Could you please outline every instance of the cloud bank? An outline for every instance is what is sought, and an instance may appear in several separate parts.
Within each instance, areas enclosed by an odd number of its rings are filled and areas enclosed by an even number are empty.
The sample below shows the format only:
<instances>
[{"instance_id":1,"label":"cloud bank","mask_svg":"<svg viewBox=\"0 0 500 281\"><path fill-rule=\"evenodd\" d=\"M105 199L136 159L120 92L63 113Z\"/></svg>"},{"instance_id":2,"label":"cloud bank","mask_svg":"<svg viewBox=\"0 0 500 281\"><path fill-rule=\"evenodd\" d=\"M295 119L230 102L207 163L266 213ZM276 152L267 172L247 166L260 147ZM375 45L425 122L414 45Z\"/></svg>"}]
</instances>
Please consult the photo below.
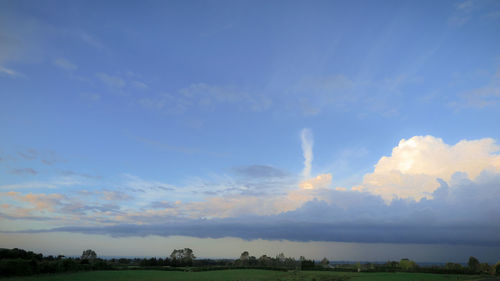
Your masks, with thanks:
<instances>
[{"instance_id":1,"label":"cloud bank","mask_svg":"<svg viewBox=\"0 0 500 281\"><path fill-rule=\"evenodd\" d=\"M239 237L245 239L255 239L303 241L326 241L384 243L462 244L488 246L500 246L500 215L496 200L500 195L500 174L483 173L476 181L466 180L457 176L450 185L443 181L434 193L434 199L423 199L419 202L406 200L394 200L388 205L377 195L353 191L319 190L316 195L324 199L314 199L295 210L271 216L243 216L220 219L187 219L174 221L169 223L140 225L136 224L120 224L108 226L86 227L63 227L40 231L32 230L27 232L75 232L89 234L106 234L118 237L155 235L164 236L180 235L204 238Z\"/></svg>"},{"instance_id":2,"label":"cloud bank","mask_svg":"<svg viewBox=\"0 0 500 281\"><path fill-rule=\"evenodd\" d=\"M205 238L237 237L245 239L285 239L295 241L335 241L339 242L460 244L490 246L500 246L500 204L500 161L499 148L492 139L464 140L452 145L432 136L417 136L401 140L389 156L381 157L371 173L366 174L362 182L354 187L333 187L331 173L306 177L294 177L274 167L263 165L242 166L233 168L237 178L225 177L216 183L202 182L199 187L191 186L180 187L154 181L147 181L127 174L120 190L107 190L99 192L85 192L87 198L56 194L26 194L19 192L6 192L2 198L11 200L1 205L1 217L12 220L17 219L41 220L45 219L78 218L82 223L74 227L66 220L51 228L26 230L20 232L74 232L90 234L105 234L113 236L181 235ZM313 134L304 129L301 134L305 163L302 176L311 175ZM171 200L171 195L183 192L187 198L204 190L214 191L196 201Z\"/></svg>"}]
</instances>

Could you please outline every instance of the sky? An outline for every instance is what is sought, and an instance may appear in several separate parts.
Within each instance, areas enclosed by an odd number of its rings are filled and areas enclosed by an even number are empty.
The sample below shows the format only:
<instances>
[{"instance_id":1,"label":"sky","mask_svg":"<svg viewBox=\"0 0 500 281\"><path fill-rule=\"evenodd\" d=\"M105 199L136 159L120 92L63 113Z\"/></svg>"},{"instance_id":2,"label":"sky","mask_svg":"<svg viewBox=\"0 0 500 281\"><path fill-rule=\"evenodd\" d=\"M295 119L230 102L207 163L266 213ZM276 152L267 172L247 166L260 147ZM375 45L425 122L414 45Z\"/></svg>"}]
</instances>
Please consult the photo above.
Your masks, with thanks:
<instances>
[{"instance_id":1,"label":"sky","mask_svg":"<svg viewBox=\"0 0 500 281\"><path fill-rule=\"evenodd\" d=\"M408 258L423 262L466 262L471 254L488 263L500 260L500 81L500 1L488 0L444 1L12 1L0 0L0 247L17 247L49 254L77 255L89 247L102 256L168 256L173 249L191 247L197 256L235 258L245 250L258 257L263 254L342 260L386 261Z\"/></svg>"}]
</instances>

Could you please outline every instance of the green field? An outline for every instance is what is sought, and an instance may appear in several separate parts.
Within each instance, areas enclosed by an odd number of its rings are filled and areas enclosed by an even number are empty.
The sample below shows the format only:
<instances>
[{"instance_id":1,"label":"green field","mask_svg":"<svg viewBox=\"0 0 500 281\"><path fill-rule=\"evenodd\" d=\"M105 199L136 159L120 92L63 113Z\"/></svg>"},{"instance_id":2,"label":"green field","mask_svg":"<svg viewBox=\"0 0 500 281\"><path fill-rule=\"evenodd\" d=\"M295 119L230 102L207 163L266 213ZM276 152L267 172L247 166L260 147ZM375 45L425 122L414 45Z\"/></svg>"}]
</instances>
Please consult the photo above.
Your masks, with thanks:
<instances>
[{"instance_id":1,"label":"green field","mask_svg":"<svg viewBox=\"0 0 500 281\"><path fill-rule=\"evenodd\" d=\"M44 281L129 281L161 281L159 280L186 281L204 280L211 281L255 281L276 280L289 281L298 280L310 281L315 280L319 281L336 280L344 276L353 281L366 281L370 280L377 281L387 280L392 281L406 280L410 281L429 280L427 281L454 280L481 280L480 276L458 275L443 275L419 273L361 273L312 271L292 272L285 272L266 270L225 270L198 272L179 272L175 271L141 270L105 271L82 272L24 277L6 278L0 279L3 281L33 281L37 280Z\"/></svg>"}]
</instances>

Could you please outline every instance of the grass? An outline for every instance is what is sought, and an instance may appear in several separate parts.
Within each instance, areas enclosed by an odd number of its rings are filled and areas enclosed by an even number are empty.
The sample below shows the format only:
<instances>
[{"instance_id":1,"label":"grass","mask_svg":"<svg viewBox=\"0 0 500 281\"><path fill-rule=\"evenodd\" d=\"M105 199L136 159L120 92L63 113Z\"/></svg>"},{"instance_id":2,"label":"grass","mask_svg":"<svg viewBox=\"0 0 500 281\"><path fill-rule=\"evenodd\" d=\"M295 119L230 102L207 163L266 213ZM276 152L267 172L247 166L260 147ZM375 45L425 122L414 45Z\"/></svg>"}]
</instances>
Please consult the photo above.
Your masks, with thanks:
<instances>
[{"instance_id":1,"label":"grass","mask_svg":"<svg viewBox=\"0 0 500 281\"><path fill-rule=\"evenodd\" d=\"M199 272L183 272L169 271L147 270L100 271L71 273L9 278L2 278L1 281L91 281L188 281L269 281L273 280L290 281L315 281L346 280L342 277L349 277L349 281L421 281L425 281L481 280L480 276L428 274L422 273L361 273L339 272L312 271L292 272L284 272L267 270L245 269L239 270L226 270Z\"/></svg>"}]
</instances>

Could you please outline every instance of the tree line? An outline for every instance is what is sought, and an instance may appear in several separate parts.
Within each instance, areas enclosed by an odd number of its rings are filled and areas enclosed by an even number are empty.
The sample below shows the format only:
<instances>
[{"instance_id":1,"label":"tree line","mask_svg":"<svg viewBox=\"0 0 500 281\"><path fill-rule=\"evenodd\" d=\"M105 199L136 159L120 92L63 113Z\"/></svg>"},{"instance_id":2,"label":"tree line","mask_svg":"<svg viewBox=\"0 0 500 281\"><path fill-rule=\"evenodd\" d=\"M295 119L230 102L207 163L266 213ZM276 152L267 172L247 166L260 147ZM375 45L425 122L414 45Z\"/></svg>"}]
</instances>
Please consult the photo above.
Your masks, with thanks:
<instances>
[{"instance_id":1,"label":"tree line","mask_svg":"<svg viewBox=\"0 0 500 281\"><path fill-rule=\"evenodd\" d=\"M447 263L443 265L421 266L409 259L403 259L399 261L389 261L385 263L350 263L332 264L327 258L317 261L302 256L297 260L292 257L286 257L282 252L274 257L263 255L257 257L250 255L248 251L243 251L238 259L197 259L192 249L188 248L173 250L171 254L163 258L123 258L103 259L98 257L95 251L90 249L84 251L80 257L66 257L62 255L54 256L44 256L38 253L15 248L13 249L0 249L0 276L14 276L50 273L96 270L139 269L150 269L194 271L216 270L242 268L248 268L278 270L320 270L366 272L410 272L452 274L485 274L500 275L500 261L494 265L482 263L475 257L470 257L466 265L455 263Z\"/></svg>"},{"instance_id":2,"label":"tree line","mask_svg":"<svg viewBox=\"0 0 500 281\"><path fill-rule=\"evenodd\" d=\"M62 272L77 271L100 270L106 270L111 268L107 261L97 257L94 251L90 250L84 251L81 257L79 258L66 257L62 255L54 256L43 256L42 254L15 248L13 249L0 249L0 276L15 276Z\"/></svg>"}]
</instances>

